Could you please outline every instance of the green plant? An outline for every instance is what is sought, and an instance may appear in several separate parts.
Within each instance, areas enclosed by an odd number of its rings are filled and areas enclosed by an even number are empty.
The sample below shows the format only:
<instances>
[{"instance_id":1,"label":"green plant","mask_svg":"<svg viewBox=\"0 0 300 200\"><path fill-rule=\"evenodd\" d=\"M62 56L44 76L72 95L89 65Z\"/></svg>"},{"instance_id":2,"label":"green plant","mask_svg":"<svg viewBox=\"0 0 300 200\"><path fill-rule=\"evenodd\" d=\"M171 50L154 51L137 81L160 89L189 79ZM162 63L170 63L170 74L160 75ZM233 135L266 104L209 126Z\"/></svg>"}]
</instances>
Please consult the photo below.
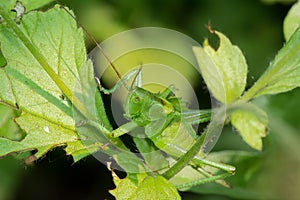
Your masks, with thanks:
<instances>
[{"instance_id":1,"label":"green plant","mask_svg":"<svg viewBox=\"0 0 300 200\"><path fill-rule=\"evenodd\" d=\"M16 152L38 150L34 155L36 159L40 157L55 146L67 145L66 152L73 156L75 162L95 151L101 149L110 155L115 155L115 151L108 144L113 144L124 149L127 149L122 140L110 137L112 127L106 114L103 103L95 82L91 63L86 57L82 30L77 28L77 24L70 15L60 8L56 7L44 13L34 11L28 12L44 4L36 5L29 3L25 6L28 13L18 20L19 25L14 21L13 13L7 13L14 5L13 1L1 2L0 14L4 20L1 26L0 38L2 51L6 61L6 66L0 70L0 79L4 83L0 90L0 96L1 102L14 108L22 114L15 120L27 135L22 141L15 141L4 137L0 138L1 148L0 152L1 156ZM243 94L246 85L247 65L244 57L239 48L231 44L227 37L219 32L214 32L220 38L220 47L215 51L206 40L202 48L195 48L194 51L200 66L203 78L214 97L226 107L228 121L238 130L245 142L255 149L262 150L262 142L261 138L266 136L268 123L267 116L265 112L250 102L253 99L266 94L275 94L288 91L298 86L299 82L297 78L300 58L300 31L296 22L291 28L289 22L295 19L291 13L286 20L287 44L283 47L270 65L268 69L252 87ZM129 173L127 178L120 180L114 176L117 189L112 192L119 199L146 195L148 191L160 186L152 198L169 199L180 198L173 184L185 184L194 181L195 169L188 165L189 161L176 161L186 168L169 182L159 174L146 174L139 167L145 164L131 153L124 153L113 157L125 171L141 171L141 174ZM242 160L255 155L255 153L239 152L222 152L210 154L208 158L214 161L230 162L234 157ZM90 138L89 132L102 132L103 135L97 134L96 144L93 140L83 141L85 136ZM82 90L72 91L76 86L78 78ZM135 160L135 165L128 165L127 160ZM75 127L76 122L83 122L83 126ZM146 148L155 148L152 143ZM298 2L293 9L300 7ZM82 102L90 102L89 106ZM74 119L74 114L79 120ZM187 184L185 188L192 186Z\"/></svg>"}]
</instances>

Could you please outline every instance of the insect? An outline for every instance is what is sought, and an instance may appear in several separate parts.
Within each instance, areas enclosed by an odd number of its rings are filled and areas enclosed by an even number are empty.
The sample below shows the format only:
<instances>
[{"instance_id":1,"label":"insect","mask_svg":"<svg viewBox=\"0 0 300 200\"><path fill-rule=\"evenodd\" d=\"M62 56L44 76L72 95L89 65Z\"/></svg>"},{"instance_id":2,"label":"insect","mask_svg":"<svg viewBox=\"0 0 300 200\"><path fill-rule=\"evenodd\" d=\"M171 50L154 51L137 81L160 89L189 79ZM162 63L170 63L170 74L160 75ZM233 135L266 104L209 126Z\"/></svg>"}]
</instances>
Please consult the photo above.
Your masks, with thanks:
<instances>
[{"instance_id":1,"label":"insect","mask_svg":"<svg viewBox=\"0 0 300 200\"><path fill-rule=\"evenodd\" d=\"M204 136L198 136L192 125L207 122L210 120L211 114L211 110L189 110L185 105L173 92L174 86L169 86L159 93L154 93L142 87L142 67L132 70L126 75L122 77L107 56L104 56L108 59L111 66L120 79L116 85L109 90L102 87L99 80L99 90L105 94L111 94L124 84L128 89L128 95L124 104L125 116L129 121L118 128L108 133L110 137L114 138L119 137L132 131L140 127L144 128L144 134L152 141L156 148L160 149L168 156L176 160L188 152L188 149L195 143L198 138ZM189 164L206 178L201 179L190 183L183 184L176 186L179 188L183 188L211 181L216 181L225 186L229 186L221 179L233 174L236 169L232 166L221 163L218 163L204 159L204 154L200 150L199 154L194 157ZM224 173L217 175L211 173L203 168L209 166L224 171ZM126 82L131 78L133 78L133 84L129 88Z\"/></svg>"},{"instance_id":2,"label":"insect","mask_svg":"<svg viewBox=\"0 0 300 200\"><path fill-rule=\"evenodd\" d=\"M172 85L167 88L160 93L154 93L142 88L141 81L141 70L134 70L123 78L119 83L123 82L123 80L127 80L137 72L135 83L129 92L124 105L125 117L131 121L124 124L110 133L112 137L119 137L139 127L144 127L145 134L155 145L157 147L176 159L186 153L198 136L192 126L194 124L204 123L209 121L211 116L211 110L188 110L182 102L173 93L174 86ZM209 179L213 181L221 178L213 175L201 168L201 167L206 165L226 171L221 177L225 177L234 173L235 168L232 166L203 159L204 155L201 151L199 154L193 158L190 164L208 178L197 181L192 184L199 184L207 182ZM101 91L108 95L112 93L121 85L117 85L110 90L101 87ZM217 182L227 187L229 185L224 181L220 180ZM185 184L177 187L186 187L189 186Z\"/></svg>"}]
</instances>

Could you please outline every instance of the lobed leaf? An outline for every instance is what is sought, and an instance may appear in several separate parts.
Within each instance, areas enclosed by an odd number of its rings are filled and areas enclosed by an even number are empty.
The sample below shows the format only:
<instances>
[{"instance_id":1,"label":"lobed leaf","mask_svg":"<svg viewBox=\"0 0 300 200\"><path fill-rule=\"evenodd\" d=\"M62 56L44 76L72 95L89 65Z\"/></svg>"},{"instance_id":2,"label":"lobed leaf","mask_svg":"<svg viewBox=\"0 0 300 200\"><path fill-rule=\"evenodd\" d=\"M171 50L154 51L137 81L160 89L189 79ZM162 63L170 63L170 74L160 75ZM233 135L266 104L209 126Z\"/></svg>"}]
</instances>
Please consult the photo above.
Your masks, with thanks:
<instances>
[{"instance_id":1,"label":"lobed leaf","mask_svg":"<svg viewBox=\"0 0 300 200\"><path fill-rule=\"evenodd\" d=\"M20 108L25 111L59 123L70 128L75 126L72 117L71 108L66 101L61 98L63 94L36 60L33 58L31 53L15 35L11 29L3 24L0 30L1 50L7 61L7 65L5 70L11 85L11 89L16 100ZM74 88L74 84L78 68L82 66L86 59L86 55L82 32L78 29L75 21L63 10L56 7L46 13L38 12L32 12L24 16L21 23L20 28L37 48L39 48L39 52L46 57L50 65L60 77L70 88ZM6 103L9 99L2 99Z\"/></svg>"},{"instance_id":2,"label":"lobed leaf","mask_svg":"<svg viewBox=\"0 0 300 200\"><path fill-rule=\"evenodd\" d=\"M36 138L31 138L32 129L25 130L28 135L25 139L20 142L12 141L2 138L2 145L8 145L9 147L3 150L2 155L15 152L26 151L34 149L38 150L37 156L39 157L55 146L59 146L67 144L71 145L70 148L65 148L68 154L74 155L74 160L76 161L100 149L104 145L108 143L108 139L103 135L98 132L106 133L112 129L106 115L101 97L97 90L94 78L93 66L91 61L86 59L86 54L82 30L77 28L77 23L66 10L57 6L45 12L34 11L23 16L19 26L7 16L2 8L0 13L5 14L7 22L0 25L0 29L1 49L7 61L7 65L2 69L0 74L4 81L8 83L6 88L0 90L1 101L14 106L18 105L23 114L29 114L36 117L37 122L32 120L27 122L30 125L40 122L45 124L44 127L48 127L47 122L62 127L59 131L51 131L48 137L41 135L40 141ZM117 138L109 140L109 142L124 149L125 147L121 140ZM107 153L115 154L114 149L108 148ZM87 121L86 117L89 117L87 127L81 123ZM81 128L75 126L75 119L77 124L82 124ZM81 111L86 111L88 115L83 116ZM66 137L71 130L73 134L69 134L69 139ZM79 128L82 132L78 133ZM48 142L42 139L48 139Z\"/></svg>"},{"instance_id":3,"label":"lobed leaf","mask_svg":"<svg viewBox=\"0 0 300 200\"><path fill-rule=\"evenodd\" d=\"M225 104L229 104L237 99L241 95L245 88L246 83L247 71L247 66L246 61L240 49L236 46L231 44L230 40L226 36L219 32L215 31L215 34L220 38L220 44L217 50L214 49L209 45L208 40L205 40L203 47L203 49L199 47L195 47L194 50L202 75L209 89L214 97L219 101Z\"/></svg>"},{"instance_id":4,"label":"lobed leaf","mask_svg":"<svg viewBox=\"0 0 300 200\"><path fill-rule=\"evenodd\" d=\"M14 152L25 151L35 149L39 150L35 156L39 157L55 146L63 145L79 140L75 131L75 123L73 119L72 107L57 86L34 58L31 53L6 23L1 23L0 29L1 50L6 60L7 64L4 68L0 69L0 80L5 83L0 89L0 101L13 106L18 105L23 114L16 121L28 135L21 141L14 141L4 138L0 138L1 150L1 156ZM78 29L76 22L65 10L56 7L46 12L31 12L23 16L19 28L30 40L44 57L56 73L66 84L71 89L75 88L79 68L82 67L86 59L86 54L82 30Z\"/></svg>"}]
</instances>

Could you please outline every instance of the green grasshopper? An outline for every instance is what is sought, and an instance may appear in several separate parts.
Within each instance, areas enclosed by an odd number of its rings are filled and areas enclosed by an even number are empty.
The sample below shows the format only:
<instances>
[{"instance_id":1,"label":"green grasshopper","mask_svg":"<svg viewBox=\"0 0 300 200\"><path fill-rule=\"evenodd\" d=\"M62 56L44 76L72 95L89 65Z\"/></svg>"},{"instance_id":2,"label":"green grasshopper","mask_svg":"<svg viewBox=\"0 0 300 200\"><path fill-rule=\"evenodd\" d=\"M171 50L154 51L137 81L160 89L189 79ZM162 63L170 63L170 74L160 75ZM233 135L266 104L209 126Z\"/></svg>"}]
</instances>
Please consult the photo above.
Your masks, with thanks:
<instances>
[{"instance_id":1,"label":"green grasshopper","mask_svg":"<svg viewBox=\"0 0 300 200\"><path fill-rule=\"evenodd\" d=\"M134 82L131 87L124 105L125 114L123 115L131 121L110 132L111 137L119 137L139 127L144 127L146 136L153 142L155 146L174 158L178 158L187 152L187 151L194 142L198 136L191 125L207 122L211 119L211 110L188 110L180 99L176 97L173 92L175 86L171 85L160 93L154 93L142 88L141 81L141 68L133 70L122 78L115 86L108 90L102 87L99 81L100 91L106 94L111 94L133 76L135 75ZM204 153L200 151L197 156L194 157L190 164L202 174L207 177L192 183L180 185L176 187L182 188L212 181L216 181L224 186L229 186L224 180L217 180L233 174L236 169L232 166L203 159ZM202 167L207 165L224 171L226 173L216 176L215 176L204 170Z\"/></svg>"},{"instance_id":2,"label":"green grasshopper","mask_svg":"<svg viewBox=\"0 0 300 200\"><path fill-rule=\"evenodd\" d=\"M144 127L144 133L153 143L156 147L164 152L169 156L175 159L179 158L184 154L185 154L198 137L203 137L206 135L198 136L197 134L191 125L207 122L211 119L211 110L191 110L187 109L182 101L173 94L174 86L170 86L160 93L153 93L146 89L142 88L141 68L133 70L123 77L120 77L119 73L116 68L105 54L100 46L97 45L116 73L120 79L116 85L109 90L102 87L98 79L99 90L105 94L111 94L117 89L123 85L128 89L128 95L124 105L125 114L124 115L130 122L127 123L114 130L108 134L111 138L119 137L136 129L139 127ZM189 164L190 165L207 178L176 186L179 188L183 188L208 182L215 181L227 187L227 183L220 179L224 178L233 174L236 169L232 166L222 163L218 163L204 159L205 154L201 151L195 156ZM223 170L225 173L218 175L214 175L204 169L205 166L210 166L217 169ZM133 83L130 88L126 83L131 77L134 77ZM87 35L94 41L96 40L89 34ZM65 10L74 18L72 14Z\"/></svg>"}]
</instances>

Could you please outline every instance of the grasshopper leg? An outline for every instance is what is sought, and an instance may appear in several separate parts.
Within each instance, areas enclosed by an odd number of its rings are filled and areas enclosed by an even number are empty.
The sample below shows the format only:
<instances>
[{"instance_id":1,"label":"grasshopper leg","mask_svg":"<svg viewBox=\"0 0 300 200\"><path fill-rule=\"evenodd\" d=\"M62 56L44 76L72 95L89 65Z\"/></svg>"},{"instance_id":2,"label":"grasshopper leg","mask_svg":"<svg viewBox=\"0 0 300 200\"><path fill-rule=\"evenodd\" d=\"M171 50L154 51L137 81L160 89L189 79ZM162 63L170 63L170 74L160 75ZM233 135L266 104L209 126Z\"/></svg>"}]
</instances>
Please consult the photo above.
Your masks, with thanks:
<instances>
[{"instance_id":1,"label":"grasshopper leg","mask_svg":"<svg viewBox=\"0 0 300 200\"><path fill-rule=\"evenodd\" d=\"M115 137L113 138L120 137L122 135L123 135L133 130L139 126L134 122L130 121L132 122L129 122L125 124L124 124L118 128L114 130L111 132L110 133L111 137Z\"/></svg>"},{"instance_id":2,"label":"grasshopper leg","mask_svg":"<svg viewBox=\"0 0 300 200\"><path fill-rule=\"evenodd\" d=\"M99 90L105 94L109 95L110 94L111 94L123 85L129 90L130 90L130 89L126 83L129 79L135 75L139 70L140 69L136 69L132 70L127 74L112 87L113 88L108 89L104 88L101 84L99 78L95 77Z\"/></svg>"},{"instance_id":3,"label":"grasshopper leg","mask_svg":"<svg viewBox=\"0 0 300 200\"><path fill-rule=\"evenodd\" d=\"M227 177L233 175L229 173L224 173L216 175L209 174L208 175L206 171L204 172L206 177L206 178L201 179L185 183L176 185L177 189L185 189L202 184L213 182L216 182L226 187L230 187L230 185L226 182L223 179Z\"/></svg>"}]
</instances>

